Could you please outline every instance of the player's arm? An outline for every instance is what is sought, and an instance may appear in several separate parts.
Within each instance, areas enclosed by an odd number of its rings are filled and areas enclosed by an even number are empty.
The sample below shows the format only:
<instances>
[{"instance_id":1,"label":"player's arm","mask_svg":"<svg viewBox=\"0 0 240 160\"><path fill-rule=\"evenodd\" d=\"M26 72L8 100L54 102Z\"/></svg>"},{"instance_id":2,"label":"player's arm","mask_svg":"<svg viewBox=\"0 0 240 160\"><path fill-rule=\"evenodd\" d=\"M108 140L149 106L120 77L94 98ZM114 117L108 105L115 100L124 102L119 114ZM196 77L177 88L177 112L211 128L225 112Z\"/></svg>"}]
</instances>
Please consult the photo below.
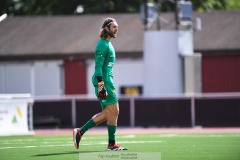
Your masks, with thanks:
<instances>
[{"instance_id":1,"label":"player's arm","mask_svg":"<svg viewBox=\"0 0 240 160\"><path fill-rule=\"evenodd\" d=\"M104 84L102 76L103 76L102 69L104 61L105 61L106 55L107 52L105 47L100 47L102 48L97 48L95 52L95 73L98 83L98 97L101 99L105 99L107 95L107 92L104 86Z\"/></svg>"}]
</instances>

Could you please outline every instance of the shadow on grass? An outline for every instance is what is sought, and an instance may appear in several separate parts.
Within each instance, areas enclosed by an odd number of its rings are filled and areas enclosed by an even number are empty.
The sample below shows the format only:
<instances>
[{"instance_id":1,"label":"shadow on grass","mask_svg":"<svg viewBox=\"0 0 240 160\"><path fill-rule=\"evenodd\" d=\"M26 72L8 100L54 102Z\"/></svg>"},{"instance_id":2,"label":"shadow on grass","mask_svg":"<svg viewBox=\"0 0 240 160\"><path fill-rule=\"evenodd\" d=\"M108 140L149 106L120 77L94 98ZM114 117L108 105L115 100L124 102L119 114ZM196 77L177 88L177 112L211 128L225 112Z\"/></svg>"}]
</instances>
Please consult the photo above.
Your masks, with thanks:
<instances>
[{"instance_id":1,"label":"shadow on grass","mask_svg":"<svg viewBox=\"0 0 240 160\"><path fill-rule=\"evenodd\" d=\"M94 153L102 152L104 151L72 151L70 152L53 153L43 154L38 154L31 157L39 157L50 156L63 155L72 154L87 153L92 153L96 152Z\"/></svg>"}]
</instances>

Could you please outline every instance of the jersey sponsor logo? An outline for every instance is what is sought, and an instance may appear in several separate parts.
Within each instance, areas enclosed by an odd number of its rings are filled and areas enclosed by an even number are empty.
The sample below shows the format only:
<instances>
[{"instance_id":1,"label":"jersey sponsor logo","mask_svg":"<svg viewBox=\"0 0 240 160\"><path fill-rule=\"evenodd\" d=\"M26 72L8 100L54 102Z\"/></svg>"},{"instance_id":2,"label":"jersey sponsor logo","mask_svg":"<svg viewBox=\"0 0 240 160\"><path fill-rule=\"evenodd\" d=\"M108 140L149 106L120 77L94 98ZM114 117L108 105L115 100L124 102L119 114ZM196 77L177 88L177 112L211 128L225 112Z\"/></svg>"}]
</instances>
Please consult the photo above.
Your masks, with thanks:
<instances>
[{"instance_id":1,"label":"jersey sponsor logo","mask_svg":"<svg viewBox=\"0 0 240 160\"><path fill-rule=\"evenodd\" d=\"M113 62L109 62L108 65L109 67L113 67L114 63Z\"/></svg>"}]
</instances>

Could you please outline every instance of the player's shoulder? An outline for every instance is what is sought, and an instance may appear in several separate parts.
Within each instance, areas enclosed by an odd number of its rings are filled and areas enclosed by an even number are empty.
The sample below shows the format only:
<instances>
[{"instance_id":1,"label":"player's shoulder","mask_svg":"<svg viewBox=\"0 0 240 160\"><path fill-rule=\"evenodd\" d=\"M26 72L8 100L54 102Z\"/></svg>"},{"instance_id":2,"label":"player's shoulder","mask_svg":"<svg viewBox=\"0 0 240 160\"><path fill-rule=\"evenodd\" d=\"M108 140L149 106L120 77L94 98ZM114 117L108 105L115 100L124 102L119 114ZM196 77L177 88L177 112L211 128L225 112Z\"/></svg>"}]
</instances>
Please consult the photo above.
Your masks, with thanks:
<instances>
[{"instance_id":1,"label":"player's shoulder","mask_svg":"<svg viewBox=\"0 0 240 160\"><path fill-rule=\"evenodd\" d=\"M99 41L98 41L96 46L96 50L100 50L107 49L109 46L109 41L106 40L102 38L100 38Z\"/></svg>"}]
</instances>

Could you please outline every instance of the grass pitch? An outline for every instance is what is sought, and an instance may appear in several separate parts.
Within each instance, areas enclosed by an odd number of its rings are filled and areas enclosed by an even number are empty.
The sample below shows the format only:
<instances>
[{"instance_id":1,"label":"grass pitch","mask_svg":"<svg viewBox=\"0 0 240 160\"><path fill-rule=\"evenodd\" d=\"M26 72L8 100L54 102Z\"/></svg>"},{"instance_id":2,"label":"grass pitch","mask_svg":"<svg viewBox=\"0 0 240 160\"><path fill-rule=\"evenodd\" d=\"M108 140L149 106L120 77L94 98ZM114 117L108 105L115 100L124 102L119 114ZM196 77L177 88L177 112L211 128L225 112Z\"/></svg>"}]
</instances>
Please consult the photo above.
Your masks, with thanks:
<instances>
[{"instance_id":1,"label":"grass pitch","mask_svg":"<svg viewBox=\"0 0 240 160\"><path fill-rule=\"evenodd\" d=\"M157 152L160 156L159 160L226 160L240 160L240 134L230 134L147 134L117 135L117 142L123 146L128 147L129 151L106 151L107 143L107 135L85 135L81 141L79 150L75 149L73 144L71 135L61 136L29 136L7 137L0 137L0 159L3 160L72 160L87 159L82 157L82 155L93 155L92 160L107 159L117 159L117 157L110 157L112 155L139 153L151 155ZM143 159L140 154L136 159L142 160ZM109 155L109 157L104 157L98 155ZM150 157L146 160L156 160Z\"/></svg>"}]
</instances>

